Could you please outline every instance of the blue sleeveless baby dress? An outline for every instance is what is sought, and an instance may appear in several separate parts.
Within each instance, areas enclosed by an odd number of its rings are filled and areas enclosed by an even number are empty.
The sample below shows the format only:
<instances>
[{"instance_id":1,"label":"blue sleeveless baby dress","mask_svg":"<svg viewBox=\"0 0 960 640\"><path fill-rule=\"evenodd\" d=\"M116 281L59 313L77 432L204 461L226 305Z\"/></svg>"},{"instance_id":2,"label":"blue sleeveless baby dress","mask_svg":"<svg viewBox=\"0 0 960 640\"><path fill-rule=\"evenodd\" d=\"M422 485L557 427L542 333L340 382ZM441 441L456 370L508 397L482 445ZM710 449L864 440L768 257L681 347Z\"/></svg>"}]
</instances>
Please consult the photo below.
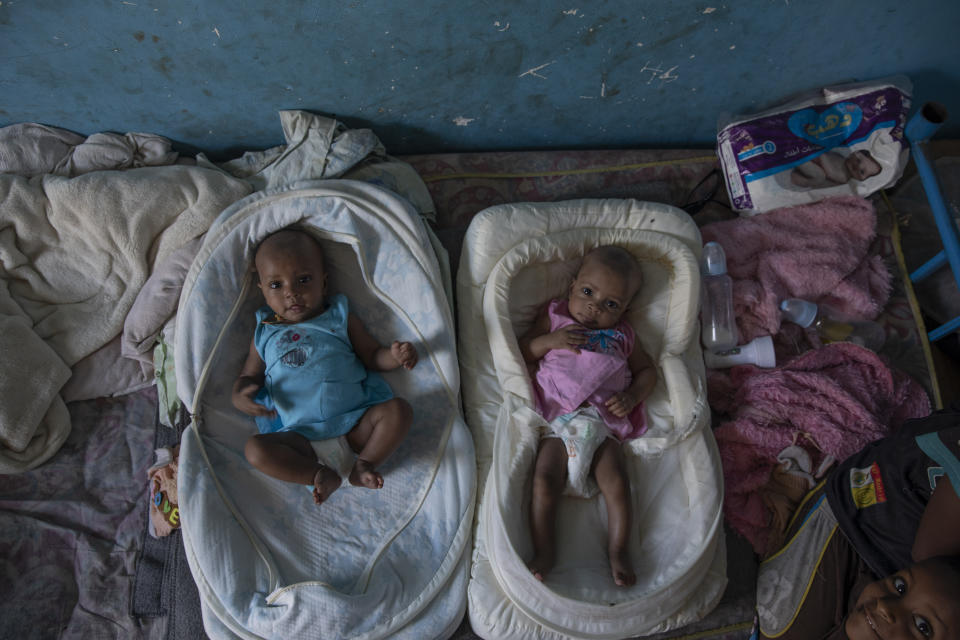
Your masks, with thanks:
<instances>
[{"instance_id":1,"label":"blue sleeveless baby dress","mask_svg":"<svg viewBox=\"0 0 960 640\"><path fill-rule=\"evenodd\" d=\"M254 401L278 412L275 418L255 417L260 433L295 431L310 440L335 438L350 431L368 408L394 397L390 387L378 373L367 370L354 351L347 331L348 301L341 293L329 297L327 309L318 316L297 324L270 323L276 315L268 306L262 307L256 311L257 324L254 336L254 345L266 365L264 384Z\"/></svg>"}]
</instances>

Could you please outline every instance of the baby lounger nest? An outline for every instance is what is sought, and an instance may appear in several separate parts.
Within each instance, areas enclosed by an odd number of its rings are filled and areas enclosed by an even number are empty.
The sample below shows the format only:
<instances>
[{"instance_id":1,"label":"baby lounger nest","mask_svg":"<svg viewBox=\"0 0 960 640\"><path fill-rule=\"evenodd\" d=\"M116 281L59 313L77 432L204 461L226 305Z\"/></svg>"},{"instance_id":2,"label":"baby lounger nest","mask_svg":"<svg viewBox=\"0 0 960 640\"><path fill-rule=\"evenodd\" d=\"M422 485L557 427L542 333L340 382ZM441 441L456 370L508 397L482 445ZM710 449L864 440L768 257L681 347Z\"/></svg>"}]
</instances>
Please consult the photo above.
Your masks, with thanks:
<instances>
[{"instance_id":1,"label":"baby lounger nest","mask_svg":"<svg viewBox=\"0 0 960 640\"><path fill-rule=\"evenodd\" d=\"M207 634L216 638L432 638L448 636L460 622L465 606L469 540L475 494L475 463L472 442L458 410L459 375L451 312L438 261L425 226L404 200L381 188L357 182L341 180L300 183L287 190L258 192L226 209L212 226L187 277L179 308L176 359L179 394L194 418L183 438L180 459L179 488L184 540L190 567L200 591ZM414 342L420 355L417 367L384 374L396 394L407 399L414 409L414 423L408 436L383 467L385 486L377 492L345 484L318 508L307 488L281 482L254 470L243 457L244 441L257 430L252 419L231 407L231 387L249 347L255 308L263 304L251 273L253 249L265 236L291 224L313 233L324 247L329 290L347 294L351 308L381 344L392 338Z\"/></svg>"},{"instance_id":2,"label":"baby lounger nest","mask_svg":"<svg viewBox=\"0 0 960 640\"><path fill-rule=\"evenodd\" d=\"M716 605L726 585L726 562L721 513L722 485L719 456L711 431L698 329L700 233L687 214L671 206L626 200L580 200L560 203L499 205L477 214L467 232L457 278L461 367L466 418L475 436L482 488L468 596L471 625L484 638L620 638L666 631L698 620ZM630 249L641 264L645 282L628 312L639 342L657 364L658 382L646 404L649 431L625 445L634 516L630 553L638 578L634 588L615 587L606 555L606 514L602 498L562 498L557 521L557 564L541 584L525 566L532 556L528 514L530 484L542 418L535 413L530 378L516 343L548 300L564 296L586 250L611 243Z\"/></svg>"}]
</instances>

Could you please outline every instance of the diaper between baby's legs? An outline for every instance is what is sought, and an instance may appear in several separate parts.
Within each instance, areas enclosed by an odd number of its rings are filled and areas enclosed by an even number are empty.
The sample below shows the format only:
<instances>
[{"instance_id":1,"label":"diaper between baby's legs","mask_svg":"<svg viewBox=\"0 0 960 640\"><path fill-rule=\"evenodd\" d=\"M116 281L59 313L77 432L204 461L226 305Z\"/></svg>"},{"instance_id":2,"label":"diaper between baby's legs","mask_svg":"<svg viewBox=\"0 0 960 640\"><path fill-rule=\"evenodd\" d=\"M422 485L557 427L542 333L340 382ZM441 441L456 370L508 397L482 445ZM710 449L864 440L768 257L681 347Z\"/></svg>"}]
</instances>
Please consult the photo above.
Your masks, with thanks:
<instances>
[{"instance_id":1,"label":"diaper between baby's legs","mask_svg":"<svg viewBox=\"0 0 960 640\"><path fill-rule=\"evenodd\" d=\"M568 458L568 477L564 495L588 498L596 494L599 490L595 480L589 476L594 455L602 442L613 435L595 408L590 406L556 418L550 424L551 433L547 433L544 437L556 437L562 440L566 449Z\"/></svg>"},{"instance_id":2,"label":"diaper between baby's legs","mask_svg":"<svg viewBox=\"0 0 960 640\"><path fill-rule=\"evenodd\" d=\"M331 468L342 478L347 478L354 464L354 454L348 443L345 435L339 437L320 440L310 441L311 446L316 454L319 463ZM313 485L306 485L309 489L313 490Z\"/></svg>"}]
</instances>

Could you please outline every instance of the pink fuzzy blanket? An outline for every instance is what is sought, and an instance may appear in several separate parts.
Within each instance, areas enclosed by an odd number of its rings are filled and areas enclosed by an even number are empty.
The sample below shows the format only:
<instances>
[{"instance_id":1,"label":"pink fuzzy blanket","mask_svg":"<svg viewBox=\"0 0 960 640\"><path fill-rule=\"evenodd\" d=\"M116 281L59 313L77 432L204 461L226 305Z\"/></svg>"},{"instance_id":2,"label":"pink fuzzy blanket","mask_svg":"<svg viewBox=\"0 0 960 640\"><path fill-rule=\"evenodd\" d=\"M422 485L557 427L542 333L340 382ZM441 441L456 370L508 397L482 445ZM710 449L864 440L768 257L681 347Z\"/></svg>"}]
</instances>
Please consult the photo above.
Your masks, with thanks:
<instances>
[{"instance_id":1,"label":"pink fuzzy blanket","mask_svg":"<svg viewBox=\"0 0 960 640\"><path fill-rule=\"evenodd\" d=\"M715 411L728 417L715 431L722 461L725 489L725 515L730 525L749 540L758 553L765 553L771 515L761 499L760 490L769 480L779 452L795 442L810 453L815 469L828 454L840 461L896 428L906 419L928 415L930 411L929 401L922 387L908 376L887 366L876 353L850 343L834 343L805 353L777 369L765 370L754 367L736 367L727 371L712 371L708 379L709 402Z\"/></svg>"},{"instance_id":2,"label":"pink fuzzy blanket","mask_svg":"<svg viewBox=\"0 0 960 640\"><path fill-rule=\"evenodd\" d=\"M701 228L703 240L720 242L725 250L729 272L734 282L734 308L742 344L760 336L777 334L780 328L779 302L786 298L800 298L829 306L850 320L863 320L875 318L886 304L891 288L891 277L880 257L868 253L875 235L876 215L872 204L863 198L841 197L810 204L775 210L762 215L714 223Z\"/></svg>"}]
</instances>

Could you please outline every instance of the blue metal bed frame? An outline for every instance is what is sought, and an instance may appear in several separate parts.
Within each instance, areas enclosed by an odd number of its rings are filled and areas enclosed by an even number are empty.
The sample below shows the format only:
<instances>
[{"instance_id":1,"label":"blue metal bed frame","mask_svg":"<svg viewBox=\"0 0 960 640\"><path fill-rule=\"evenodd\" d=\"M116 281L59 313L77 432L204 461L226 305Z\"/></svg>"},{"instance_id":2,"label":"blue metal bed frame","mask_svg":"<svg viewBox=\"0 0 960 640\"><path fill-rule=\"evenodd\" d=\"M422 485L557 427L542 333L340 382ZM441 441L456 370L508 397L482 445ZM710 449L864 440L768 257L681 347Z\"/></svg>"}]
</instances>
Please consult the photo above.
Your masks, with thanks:
<instances>
[{"instance_id":1,"label":"blue metal bed frame","mask_svg":"<svg viewBox=\"0 0 960 640\"><path fill-rule=\"evenodd\" d=\"M928 102L906 123L905 134L910 143L914 161L929 202L944 248L932 258L910 274L910 281L918 282L929 276L948 262L956 282L960 288L960 238L955 221L948 211L942 195L934 169L923 152L924 145L946 120L947 112L944 106L935 102ZM932 342L940 339L960 328L960 315L928 332L928 339Z\"/></svg>"}]
</instances>

